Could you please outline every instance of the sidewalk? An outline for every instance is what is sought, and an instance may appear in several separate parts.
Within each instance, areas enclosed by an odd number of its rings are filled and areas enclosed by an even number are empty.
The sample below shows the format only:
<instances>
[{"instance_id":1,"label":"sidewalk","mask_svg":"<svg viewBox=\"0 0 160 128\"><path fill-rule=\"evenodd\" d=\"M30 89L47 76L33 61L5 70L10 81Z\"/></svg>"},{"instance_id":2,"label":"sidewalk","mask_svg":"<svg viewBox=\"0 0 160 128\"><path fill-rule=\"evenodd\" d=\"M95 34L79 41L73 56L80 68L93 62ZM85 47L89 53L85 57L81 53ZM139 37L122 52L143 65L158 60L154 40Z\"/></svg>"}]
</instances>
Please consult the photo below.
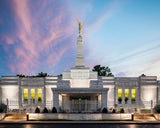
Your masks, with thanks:
<instances>
[{"instance_id":1,"label":"sidewalk","mask_svg":"<svg viewBox=\"0 0 160 128\"><path fill-rule=\"evenodd\" d=\"M54 124L52 123L58 124L60 123L71 124L69 123L76 124L74 123L83 124L81 123L86 124L84 123L88 124L90 123L93 124L102 123L102 124L106 123L107 124L160 124L160 121L150 121L142 120L126 121L25 121L18 120L14 121L0 121L0 124Z\"/></svg>"}]
</instances>

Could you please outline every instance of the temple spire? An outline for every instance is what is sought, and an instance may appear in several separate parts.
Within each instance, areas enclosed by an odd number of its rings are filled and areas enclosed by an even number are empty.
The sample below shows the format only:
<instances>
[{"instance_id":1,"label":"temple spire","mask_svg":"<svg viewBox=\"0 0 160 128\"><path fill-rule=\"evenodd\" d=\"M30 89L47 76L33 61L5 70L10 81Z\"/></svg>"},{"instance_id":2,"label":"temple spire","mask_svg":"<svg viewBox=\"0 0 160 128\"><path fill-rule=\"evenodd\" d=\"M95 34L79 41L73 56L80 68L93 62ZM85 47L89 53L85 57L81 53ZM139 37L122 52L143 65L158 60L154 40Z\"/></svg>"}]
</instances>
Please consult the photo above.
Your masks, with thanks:
<instances>
[{"instance_id":1,"label":"temple spire","mask_svg":"<svg viewBox=\"0 0 160 128\"><path fill-rule=\"evenodd\" d=\"M84 63L83 50L83 43L81 34L81 30L82 26L80 22L78 20L79 28L79 35L77 39L77 56L75 62L75 66L78 67L84 67L85 66Z\"/></svg>"}]
</instances>

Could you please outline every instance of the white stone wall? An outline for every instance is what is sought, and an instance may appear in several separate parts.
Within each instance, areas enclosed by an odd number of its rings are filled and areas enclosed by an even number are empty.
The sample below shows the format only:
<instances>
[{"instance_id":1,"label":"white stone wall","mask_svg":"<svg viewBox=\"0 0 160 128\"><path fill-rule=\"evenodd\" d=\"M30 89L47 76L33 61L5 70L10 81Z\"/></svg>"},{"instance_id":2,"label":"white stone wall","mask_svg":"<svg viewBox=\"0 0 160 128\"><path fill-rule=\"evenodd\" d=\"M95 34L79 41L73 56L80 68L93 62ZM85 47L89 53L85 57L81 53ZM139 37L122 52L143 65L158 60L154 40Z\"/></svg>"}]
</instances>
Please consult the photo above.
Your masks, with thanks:
<instances>
[{"instance_id":1,"label":"white stone wall","mask_svg":"<svg viewBox=\"0 0 160 128\"><path fill-rule=\"evenodd\" d=\"M96 120L107 119L111 119L115 120L113 119L122 120L131 120L132 118L132 114L126 114L128 113L124 114L126 113L122 114L60 114L62 113L58 114L41 114L29 113L29 120L44 119L60 119L75 120Z\"/></svg>"},{"instance_id":2,"label":"white stone wall","mask_svg":"<svg viewBox=\"0 0 160 128\"><path fill-rule=\"evenodd\" d=\"M10 109L18 109L19 107L19 86L8 85L6 86L2 86L2 101L5 102L8 98L8 104Z\"/></svg>"},{"instance_id":3,"label":"white stone wall","mask_svg":"<svg viewBox=\"0 0 160 128\"><path fill-rule=\"evenodd\" d=\"M141 86L140 94L141 96L141 100L144 105L145 108L151 108L151 100L155 103L156 102L157 94L157 87L153 85L154 86ZM153 105L152 107L154 107Z\"/></svg>"}]
</instances>

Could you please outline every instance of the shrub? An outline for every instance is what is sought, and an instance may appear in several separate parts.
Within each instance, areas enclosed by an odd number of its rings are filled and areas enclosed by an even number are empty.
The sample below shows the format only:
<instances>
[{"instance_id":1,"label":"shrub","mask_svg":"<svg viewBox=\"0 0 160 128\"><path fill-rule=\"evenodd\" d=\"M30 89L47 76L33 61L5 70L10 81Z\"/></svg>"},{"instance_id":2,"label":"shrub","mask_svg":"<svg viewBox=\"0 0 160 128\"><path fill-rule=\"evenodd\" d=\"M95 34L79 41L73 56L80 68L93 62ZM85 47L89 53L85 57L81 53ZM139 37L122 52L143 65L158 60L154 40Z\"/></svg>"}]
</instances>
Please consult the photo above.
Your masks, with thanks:
<instances>
[{"instance_id":1,"label":"shrub","mask_svg":"<svg viewBox=\"0 0 160 128\"><path fill-rule=\"evenodd\" d=\"M40 113L40 108L38 106L35 110L35 113Z\"/></svg>"},{"instance_id":2,"label":"shrub","mask_svg":"<svg viewBox=\"0 0 160 128\"><path fill-rule=\"evenodd\" d=\"M7 110L7 105L6 105L2 103L0 106L0 110L1 108L0 112L1 110L2 112L1 111L0 113L8 111ZM2 110L3 110L4 111L2 111Z\"/></svg>"},{"instance_id":3,"label":"shrub","mask_svg":"<svg viewBox=\"0 0 160 128\"><path fill-rule=\"evenodd\" d=\"M134 111L137 112L137 108L134 108Z\"/></svg>"},{"instance_id":4,"label":"shrub","mask_svg":"<svg viewBox=\"0 0 160 128\"><path fill-rule=\"evenodd\" d=\"M160 105L156 105L153 110L154 110L154 113L160 113Z\"/></svg>"},{"instance_id":5,"label":"shrub","mask_svg":"<svg viewBox=\"0 0 160 128\"><path fill-rule=\"evenodd\" d=\"M114 109L113 108L112 113L116 113L116 110Z\"/></svg>"},{"instance_id":6,"label":"shrub","mask_svg":"<svg viewBox=\"0 0 160 128\"><path fill-rule=\"evenodd\" d=\"M108 113L108 109L104 107L102 111L102 113Z\"/></svg>"},{"instance_id":7,"label":"shrub","mask_svg":"<svg viewBox=\"0 0 160 128\"><path fill-rule=\"evenodd\" d=\"M56 107L53 107L52 109L52 113L57 113L57 111Z\"/></svg>"},{"instance_id":8,"label":"shrub","mask_svg":"<svg viewBox=\"0 0 160 128\"><path fill-rule=\"evenodd\" d=\"M1 113L5 110L3 108L0 108L0 113Z\"/></svg>"},{"instance_id":9,"label":"shrub","mask_svg":"<svg viewBox=\"0 0 160 128\"><path fill-rule=\"evenodd\" d=\"M43 113L48 113L48 109L46 107L43 109Z\"/></svg>"},{"instance_id":10,"label":"shrub","mask_svg":"<svg viewBox=\"0 0 160 128\"><path fill-rule=\"evenodd\" d=\"M125 112L123 108L121 108L120 111L120 113L124 113Z\"/></svg>"}]
</instances>

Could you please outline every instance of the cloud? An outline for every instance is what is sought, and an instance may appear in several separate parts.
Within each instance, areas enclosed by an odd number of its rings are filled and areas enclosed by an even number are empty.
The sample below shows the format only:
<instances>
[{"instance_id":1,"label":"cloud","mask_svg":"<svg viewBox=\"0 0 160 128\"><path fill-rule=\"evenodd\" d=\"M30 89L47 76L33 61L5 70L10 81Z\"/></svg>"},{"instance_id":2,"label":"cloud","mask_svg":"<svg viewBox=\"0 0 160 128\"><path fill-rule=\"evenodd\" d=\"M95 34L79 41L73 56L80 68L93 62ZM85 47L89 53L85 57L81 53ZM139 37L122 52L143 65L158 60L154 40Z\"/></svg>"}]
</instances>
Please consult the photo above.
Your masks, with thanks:
<instances>
[{"instance_id":1,"label":"cloud","mask_svg":"<svg viewBox=\"0 0 160 128\"><path fill-rule=\"evenodd\" d=\"M126 73L124 72L118 72L118 73L114 75L117 77L125 77L126 75Z\"/></svg>"},{"instance_id":2,"label":"cloud","mask_svg":"<svg viewBox=\"0 0 160 128\"><path fill-rule=\"evenodd\" d=\"M64 9L64 4L58 4L57 1L44 1L40 1L41 4L35 2L31 3L31 1L25 0L21 1L17 0L12 1L14 13L14 20L16 25L15 34L17 40L10 38L12 37L7 37L5 43L6 41L6 46L12 44L16 41L16 43L13 48L14 53L11 57L12 62L13 60L12 66L10 63L9 66L11 72L18 73L26 74L26 75L35 73L37 69L43 69L39 67L42 63L41 60L43 60L45 64L43 65L48 65L53 69L60 60L69 47L67 47L71 44L69 43L64 42L64 40L71 36L74 30L71 26L69 15ZM56 5L55 4L60 7L55 8L51 8ZM35 11L35 8L39 9ZM8 54L10 54L9 51Z\"/></svg>"}]
</instances>

